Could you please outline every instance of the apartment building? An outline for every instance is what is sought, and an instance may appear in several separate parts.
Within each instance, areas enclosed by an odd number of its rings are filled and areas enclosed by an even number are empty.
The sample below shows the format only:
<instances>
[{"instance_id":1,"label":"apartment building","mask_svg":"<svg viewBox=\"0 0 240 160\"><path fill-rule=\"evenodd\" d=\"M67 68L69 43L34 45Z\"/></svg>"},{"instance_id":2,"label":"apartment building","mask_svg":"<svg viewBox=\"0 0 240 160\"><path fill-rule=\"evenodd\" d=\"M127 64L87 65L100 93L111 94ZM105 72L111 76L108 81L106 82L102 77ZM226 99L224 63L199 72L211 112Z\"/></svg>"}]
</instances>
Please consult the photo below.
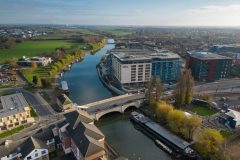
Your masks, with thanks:
<instances>
[{"instance_id":1,"label":"apartment building","mask_svg":"<svg viewBox=\"0 0 240 160\"><path fill-rule=\"evenodd\" d=\"M192 75L196 80L201 81L211 81L228 78L229 77L229 73L232 65L232 58L216 54L209 52L203 52L191 51L193 52L189 52L188 61L188 66L191 70L192 71Z\"/></svg>"},{"instance_id":2,"label":"apartment building","mask_svg":"<svg viewBox=\"0 0 240 160\"><path fill-rule=\"evenodd\" d=\"M30 108L22 93L18 93L9 95L3 96L1 96L0 109L0 132L1 132L12 129L23 124L29 123L34 121L34 118L32 118L30 112Z\"/></svg>"},{"instance_id":3,"label":"apartment building","mask_svg":"<svg viewBox=\"0 0 240 160\"><path fill-rule=\"evenodd\" d=\"M122 84L129 84L144 83L152 77L159 77L164 82L176 81L180 73L180 56L174 53L164 50L153 51L146 49L115 49L110 51L107 60L109 70L112 75Z\"/></svg>"}]
</instances>

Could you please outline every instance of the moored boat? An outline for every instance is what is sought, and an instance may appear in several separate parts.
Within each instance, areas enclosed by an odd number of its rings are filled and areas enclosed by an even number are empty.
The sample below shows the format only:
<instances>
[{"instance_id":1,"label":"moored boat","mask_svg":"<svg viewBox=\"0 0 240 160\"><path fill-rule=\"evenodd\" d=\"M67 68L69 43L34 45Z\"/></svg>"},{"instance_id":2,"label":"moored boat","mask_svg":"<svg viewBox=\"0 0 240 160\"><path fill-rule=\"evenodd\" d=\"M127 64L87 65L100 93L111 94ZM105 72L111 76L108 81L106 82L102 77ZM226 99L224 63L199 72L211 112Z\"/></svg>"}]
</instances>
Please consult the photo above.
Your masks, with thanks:
<instances>
[{"instance_id":1,"label":"moored boat","mask_svg":"<svg viewBox=\"0 0 240 160\"><path fill-rule=\"evenodd\" d=\"M154 122L150 119L149 118L144 116L144 115L134 111L134 112L131 113L131 120L142 128L143 128L143 130L149 134L149 136L155 140L157 139L158 141L157 145L160 146L166 151L170 153L169 151L171 150L174 155L178 155L180 154L183 158L192 159L197 159L197 153L190 147L190 143L189 143L186 141L175 135L163 127Z\"/></svg>"},{"instance_id":2,"label":"moored boat","mask_svg":"<svg viewBox=\"0 0 240 160\"><path fill-rule=\"evenodd\" d=\"M67 81L61 81L61 89L62 89L64 93L69 93L69 89L68 86Z\"/></svg>"}]
</instances>

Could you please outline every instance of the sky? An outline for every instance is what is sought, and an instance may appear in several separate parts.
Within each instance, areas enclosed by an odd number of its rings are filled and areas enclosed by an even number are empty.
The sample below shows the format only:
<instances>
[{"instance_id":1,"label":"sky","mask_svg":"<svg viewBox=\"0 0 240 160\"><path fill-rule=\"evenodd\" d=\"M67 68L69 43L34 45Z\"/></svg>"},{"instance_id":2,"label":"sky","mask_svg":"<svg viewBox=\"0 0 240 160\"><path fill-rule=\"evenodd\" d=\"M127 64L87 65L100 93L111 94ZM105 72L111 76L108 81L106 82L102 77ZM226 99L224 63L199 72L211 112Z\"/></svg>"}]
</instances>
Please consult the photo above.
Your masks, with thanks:
<instances>
[{"instance_id":1,"label":"sky","mask_svg":"<svg viewBox=\"0 0 240 160\"><path fill-rule=\"evenodd\" d=\"M108 25L143 26L212 26L240 26L240 0L0 0L0 24L63 24L70 25L74 24L81 25Z\"/></svg>"}]
</instances>

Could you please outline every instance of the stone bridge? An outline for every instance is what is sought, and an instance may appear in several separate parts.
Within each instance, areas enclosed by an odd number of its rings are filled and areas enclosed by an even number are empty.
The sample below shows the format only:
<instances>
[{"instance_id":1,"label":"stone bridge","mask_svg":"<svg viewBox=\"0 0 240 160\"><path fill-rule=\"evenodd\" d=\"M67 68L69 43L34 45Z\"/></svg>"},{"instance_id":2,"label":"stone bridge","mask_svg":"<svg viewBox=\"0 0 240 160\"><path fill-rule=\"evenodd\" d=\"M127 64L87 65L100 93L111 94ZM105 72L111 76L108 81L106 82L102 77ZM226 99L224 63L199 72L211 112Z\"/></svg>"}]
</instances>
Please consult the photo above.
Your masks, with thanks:
<instances>
[{"instance_id":1,"label":"stone bridge","mask_svg":"<svg viewBox=\"0 0 240 160\"><path fill-rule=\"evenodd\" d=\"M139 108L141 106L142 100L137 100L134 102L132 102L121 105L114 107L110 107L107 109L100 111L97 112L91 115L93 119L98 121L101 117L109 113L115 112L124 113L126 109L130 107Z\"/></svg>"},{"instance_id":2,"label":"stone bridge","mask_svg":"<svg viewBox=\"0 0 240 160\"><path fill-rule=\"evenodd\" d=\"M109 113L114 112L124 113L124 112L127 108L132 107L139 108L141 105L145 97L145 95L143 94L127 94L119 96L118 96L95 102L83 105L78 107L81 108L87 111L90 116L95 120L99 120L102 116Z\"/></svg>"}]
</instances>

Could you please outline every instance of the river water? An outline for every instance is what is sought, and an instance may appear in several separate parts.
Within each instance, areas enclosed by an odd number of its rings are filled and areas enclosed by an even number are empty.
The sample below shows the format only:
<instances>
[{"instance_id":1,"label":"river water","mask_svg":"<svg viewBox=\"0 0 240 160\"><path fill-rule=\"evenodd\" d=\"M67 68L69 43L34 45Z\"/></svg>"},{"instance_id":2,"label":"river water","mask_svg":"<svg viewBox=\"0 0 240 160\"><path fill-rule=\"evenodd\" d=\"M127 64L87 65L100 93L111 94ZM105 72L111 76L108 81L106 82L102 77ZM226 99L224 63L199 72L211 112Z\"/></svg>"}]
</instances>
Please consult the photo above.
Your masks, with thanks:
<instances>
[{"instance_id":1,"label":"river water","mask_svg":"<svg viewBox=\"0 0 240 160\"><path fill-rule=\"evenodd\" d=\"M171 158L163 151L156 146L153 141L141 132L133 127L135 126L130 122L129 113L122 115L118 113L113 113L102 117L96 124L106 137L106 140L121 156L126 157L130 160L171 160ZM63 79L67 81L70 92L69 96L72 101L80 105L112 97L114 94L107 89L101 82L98 76L96 69L96 65L99 63L102 56L104 54L110 49L114 48L114 44L107 44L99 51L95 55L87 54L82 62L74 63L70 71L64 73ZM109 40L109 42L113 42L113 40Z\"/></svg>"}]
</instances>

